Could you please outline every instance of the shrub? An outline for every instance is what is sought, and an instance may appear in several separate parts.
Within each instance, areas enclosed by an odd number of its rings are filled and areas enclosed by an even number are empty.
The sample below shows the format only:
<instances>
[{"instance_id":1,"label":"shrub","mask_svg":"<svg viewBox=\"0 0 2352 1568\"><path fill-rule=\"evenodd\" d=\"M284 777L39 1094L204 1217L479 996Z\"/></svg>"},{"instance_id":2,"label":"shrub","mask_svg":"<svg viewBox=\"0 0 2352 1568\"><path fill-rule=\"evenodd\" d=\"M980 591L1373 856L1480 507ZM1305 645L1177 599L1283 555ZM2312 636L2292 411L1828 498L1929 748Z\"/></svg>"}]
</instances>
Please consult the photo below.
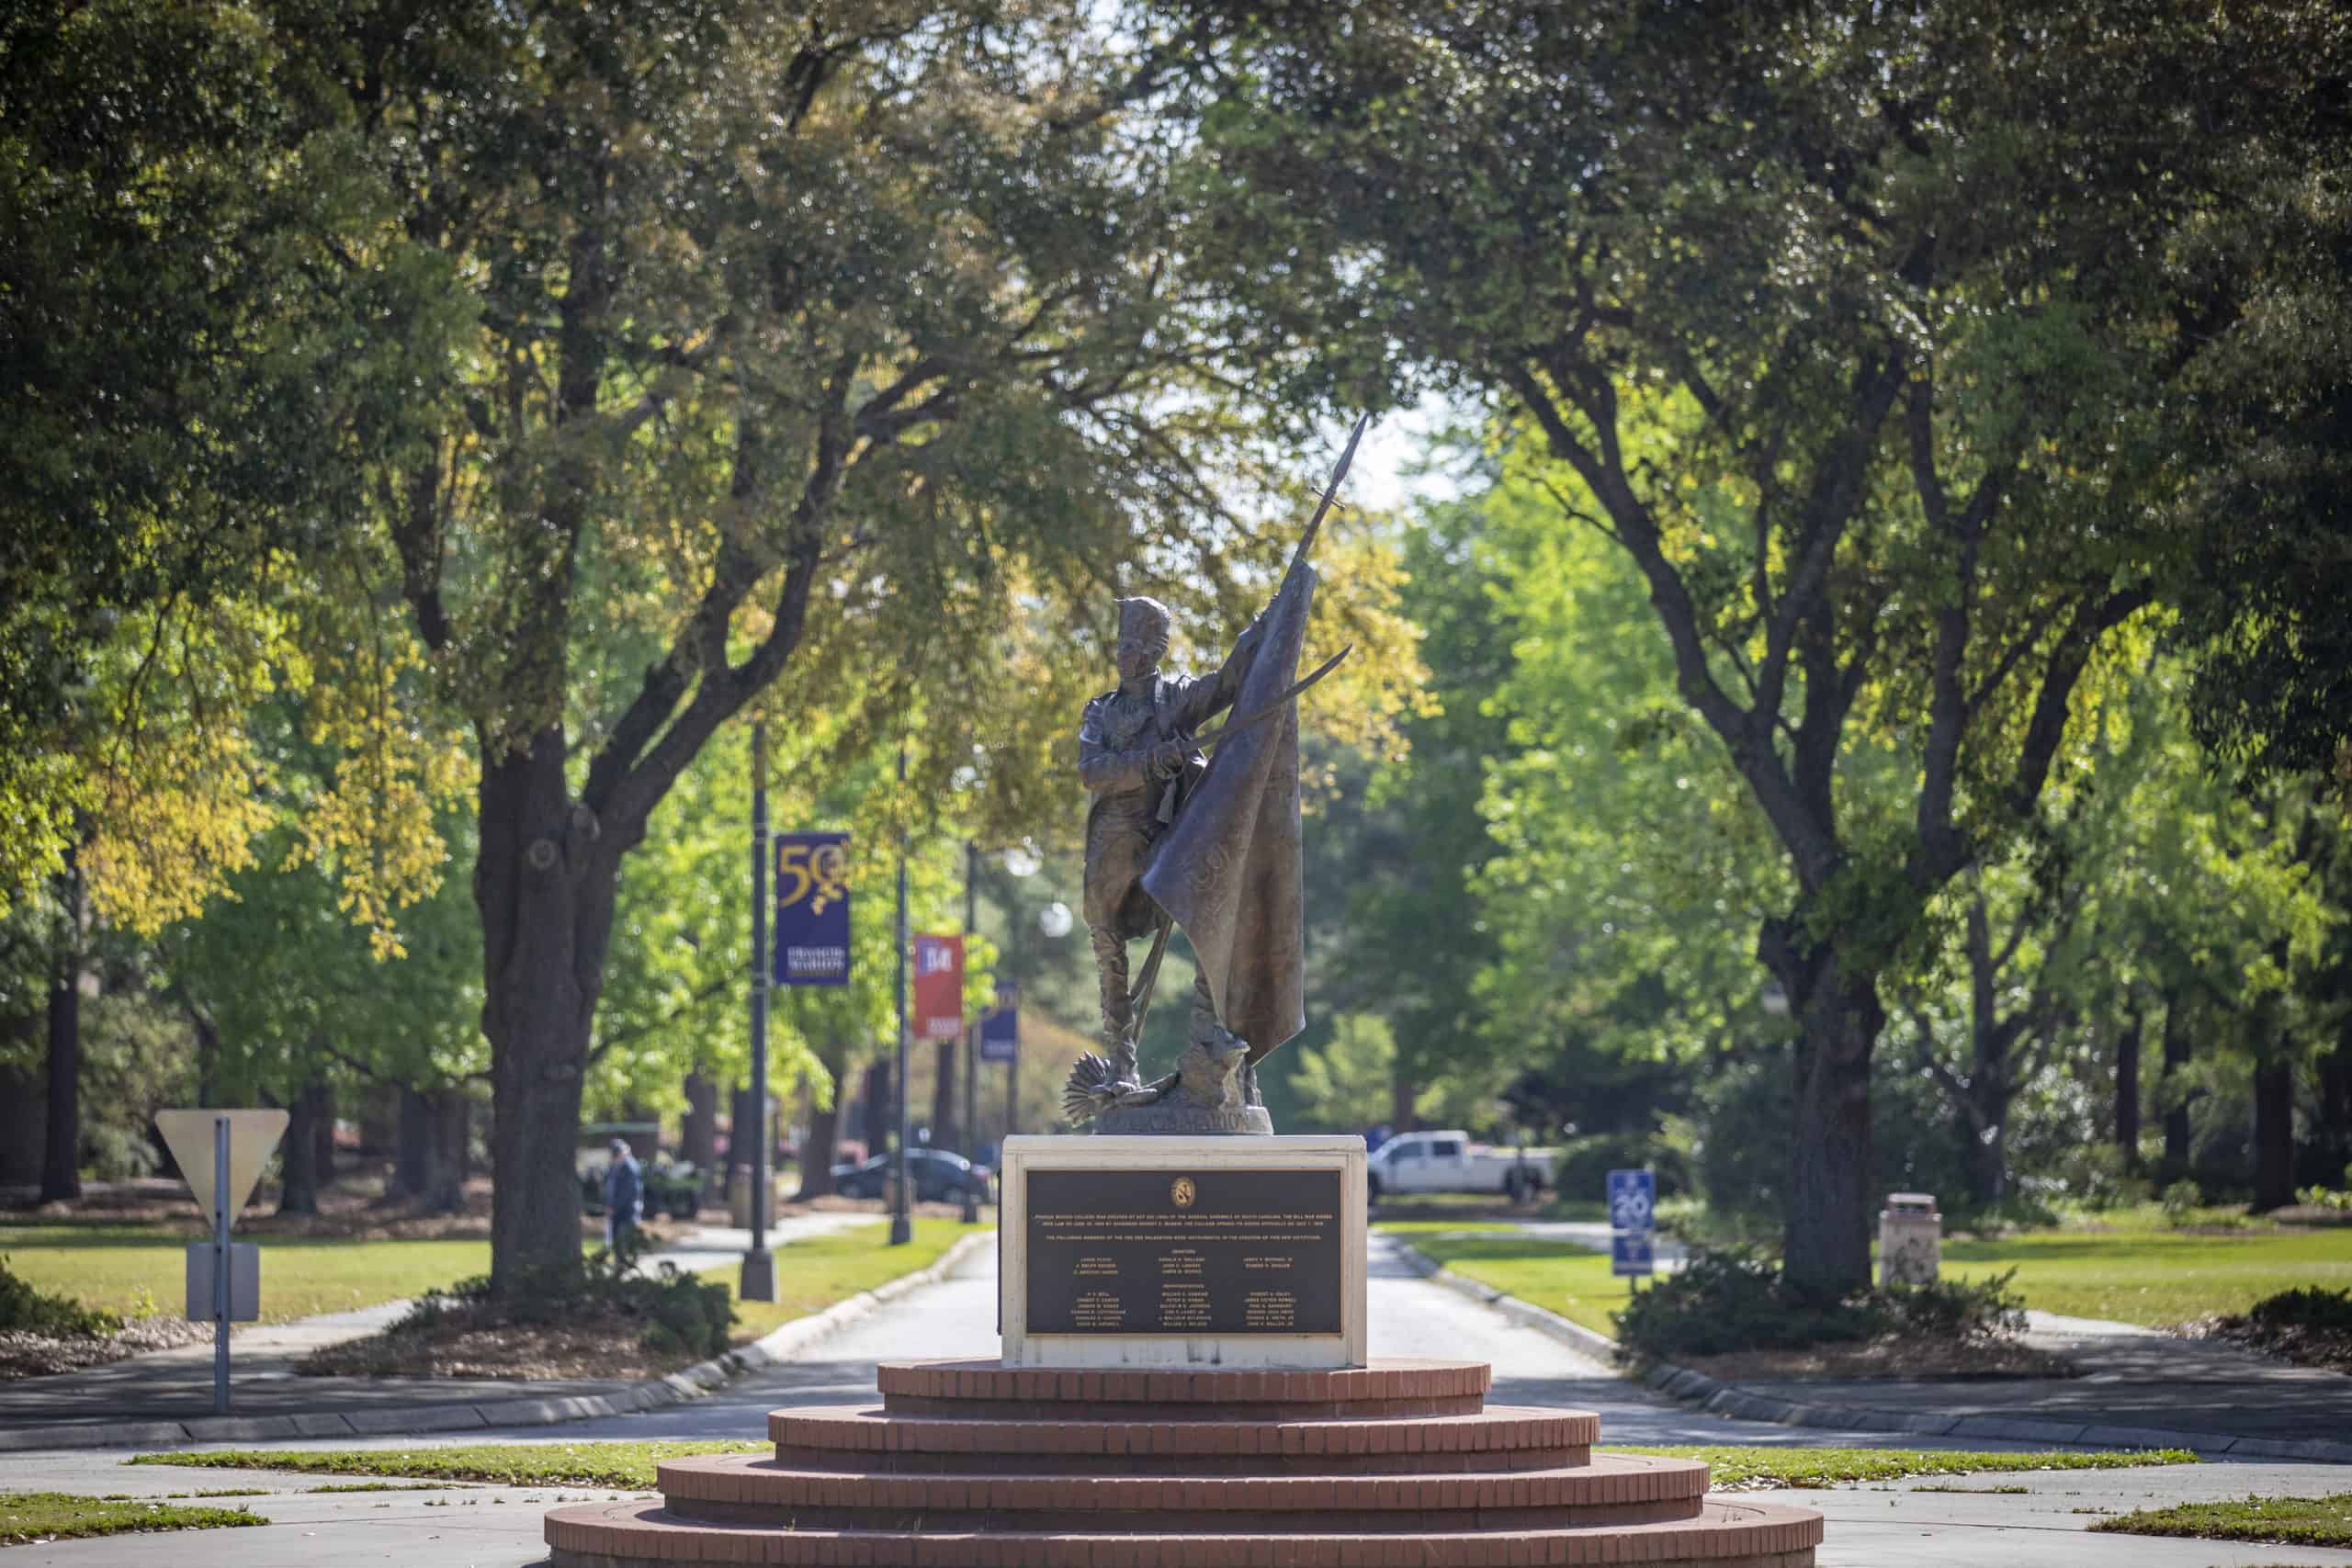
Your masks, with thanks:
<instances>
[{"instance_id":1,"label":"shrub","mask_svg":"<svg viewBox=\"0 0 2352 1568\"><path fill-rule=\"evenodd\" d=\"M2258 1329L2268 1331L2294 1328L2352 1332L2352 1290L2332 1291L2317 1288L2300 1288L2278 1292L2256 1303L2246 1313L2247 1320Z\"/></svg>"},{"instance_id":2,"label":"shrub","mask_svg":"<svg viewBox=\"0 0 2352 1568\"><path fill-rule=\"evenodd\" d=\"M8 1269L6 1258L0 1256L0 1331L20 1332L53 1338L108 1338L122 1328L121 1319L112 1312L89 1307L68 1296L43 1292Z\"/></svg>"},{"instance_id":3,"label":"shrub","mask_svg":"<svg viewBox=\"0 0 2352 1568\"><path fill-rule=\"evenodd\" d=\"M521 1281L511 1293L494 1294L488 1277L478 1277L421 1297L394 1328L394 1333L423 1333L454 1318L473 1328L572 1325L594 1319L616 1317L638 1324L640 1344L662 1355L717 1356L727 1350L734 1314L726 1284L682 1272L667 1262L651 1277L633 1270L639 1248L633 1245L618 1252L600 1249L582 1270L558 1269Z\"/></svg>"},{"instance_id":4,"label":"shrub","mask_svg":"<svg viewBox=\"0 0 2352 1568\"><path fill-rule=\"evenodd\" d=\"M1665 1359L1756 1349L1788 1349L1889 1338L1990 1340L2017 1332L2024 1326L2022 1300L2010 1293L2010 1273L1977 1283L1942 1281L1933 1285L1869 1289L1835 1301L1809 1297L1788 1287L1776 1266L1746 1248L1701 1252L1682 1269L1636 1296L1615 1319L1623 1346L1641 1358Z\"/></svg>"}]
</instances>

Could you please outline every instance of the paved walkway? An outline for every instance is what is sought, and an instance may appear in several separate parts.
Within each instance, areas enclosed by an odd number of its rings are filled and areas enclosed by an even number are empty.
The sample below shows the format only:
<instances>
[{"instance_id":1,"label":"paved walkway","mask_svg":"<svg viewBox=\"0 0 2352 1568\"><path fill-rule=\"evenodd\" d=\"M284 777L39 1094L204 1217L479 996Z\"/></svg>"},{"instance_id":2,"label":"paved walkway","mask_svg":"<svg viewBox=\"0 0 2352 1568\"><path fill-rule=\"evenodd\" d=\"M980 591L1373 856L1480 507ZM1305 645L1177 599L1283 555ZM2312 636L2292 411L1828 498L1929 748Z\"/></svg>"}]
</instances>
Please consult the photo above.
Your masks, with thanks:
<instances>
[{"instance_id":1,"label":"paved walkway","mask_svg":"<svg viewBox=\"0 0 2352 1568\"><path fill-rule=\"evenodd\" d=\"M69 1443L117 1434L119 1441L161 1445L187 1441L240 1441L277 1435L288 1419L308 1435L324 1437L471 1428L573 1416L603 1405L631 1408L645 1388L635 1379L566 1380L303 1377L295 1367L311 1351L379 1332L403 1314L410 1303L395 1301L362 1309L236 1330L232 1342L232 1416L216 1417L212 1401L213 1348L209 1342L154 1352L85 1371L0 1383L0 1452L35 1441ZM749 1245L749 1232L718 1227L695 1231L644 1260L649 1269L667 1260L693 1273L736 1263ZM769 1231L775 1246L876 1222L875 1214L825 1212L786 1217Z\"/></svg>"},{"instance_id":2,"label":"paved walkway","mask_svg":"<svg viewBox=\"0 0 2352 1568\"><path fill-rule=\"evenodd\" d=\"M2352 1568L2352 1553L2086 1534L2101 1514L2165 1501L2264 1495L2322 1495L2347 1488L2346 1472L2324 1466L2219 1464L2109 1472L1978 1476L1783 1495L1831 1517L1821 1568ZM539 1516L557 1502L605 1495L575 1488L476 1488L412 1493L317 1495L315 1479L283 1474L120 1467L119 1453L86 1452L14 1455L4 1472L7 1487L150 1495L254 1485L268 1495L238 1500L273 1519L276 1529L95 1540L9 1550L9 1568L143 1568L167 1556L176 1568L289 1568L390 1562L419 1568L517 1568L544 1562ZM1498 1401L1598 1408L1609 1442L1874 1443L1871 1434L1804 1431L1727 1420L1667 1404L1557 1341L1417 1277L1386 1245L1375 1243L1370 1296L1374 1353L1481 1357L1496 1363ZM994 1254L984 1249L941 1284L913 1292L811 1348L823 1359L775 1369L705 1400L630 1417L571 1424L560 1430L471 1433L464 1440L577 1441L584 1438L725 1437L756 1441L764 1410L786 1403L870 1402L875 1359L993 1353ZM417 1447L415 1439L374 1438L356 1446ZM1994 1486L2027 1486L2028 1495L1991 1494Z\"/></svg>"}]
</instances>

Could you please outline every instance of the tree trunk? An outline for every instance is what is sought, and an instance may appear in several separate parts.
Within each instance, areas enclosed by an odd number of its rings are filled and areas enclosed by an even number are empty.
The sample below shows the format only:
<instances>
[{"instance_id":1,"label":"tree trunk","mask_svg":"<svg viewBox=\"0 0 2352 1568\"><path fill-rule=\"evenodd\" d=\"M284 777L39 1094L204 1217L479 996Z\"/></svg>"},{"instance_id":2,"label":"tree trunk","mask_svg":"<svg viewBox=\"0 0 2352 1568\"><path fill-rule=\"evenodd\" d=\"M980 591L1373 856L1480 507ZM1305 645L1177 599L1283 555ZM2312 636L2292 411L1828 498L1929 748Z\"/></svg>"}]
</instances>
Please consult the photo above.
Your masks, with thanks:
<instances>
[{"instance_id":1,"label":"tree trunk","mask_svg":"<svg viewBox=\"0 0 2352 1568\"><path fill-rule=\"evenodd\" d=\"M46 1055L47 1109L40 1199L43 1202L78 1200L82 1193L78 1176L79 1134L79 1077L82 1055L80 1010L83 960L79 937L70 939L56 961L48 997ZM74 878L74 898L78 906L78 878Z\"/></svg>"},{"instance_id":2,"label":"tree trunk","mask_svg":"<svg viewBox=\"0 0 2352 1568\"><path fill-rule=\"evenodd\" d=\"M956 1041L936 1042L936 1080L934 1084L929 1143L933 1148L957 1149L959 1145L956 1118L956 1077L957 1060Z\"/></svg>"},{"instance_id":3,"label":"tree trunk","mask_svg":"<svg viewBox=\"0 0 2352 1568\"><path fill-rule=\"evenodd\" d=\"M27 1012L0 1021L0 1037L13 1042L23 1066L0 1065L0 1186L35 1188L40 1179L46 1124L46 1092L40 1066L45 1021L41 1012Z\"/></svg>"},{"instance_id":4,"label":"tree trunk","mask_svg":"<svg viewBox=\"0 0 2352 1568\"><path fill-rule=\"evenodd\" d=\"M322 1190L332 1185L338 1175L335 1144L336 1109L332 1085L322 1077L313 1080L310 1090L316 1096L316 1112L313 1119L313 1139L312 1158L316 1179Z\"/></svg>"},{"instance_id":5,"label":"tree trunk","mask_svg":"<svg viewBox=\"0 0 2352 1568\"><path fill-rule=\"evenodd\" d=\"M641 832L609 830L566 792L566 738L552 726L533 736L527 748L486 758L479 794L480 849L473 886L484 933L484 1032L493 1053L492 1287L502 1295L529 1289L547 1275L575 1275L582 1267L580 1198L575 1165L582 1086L594 1007L600 995L622 854Z\"/></svg>"},{"instance_id":6,"label":"tree trunk","mask_svg":"<svg viewBox=\"0 0 2352 1568\"><path fill-rule=\"evenodd\" d=\"M1415 1130L1415 1103L1417 1097L1417 1086L1400 1065L1391 1077L1391 1106L1390 1123L1392 1135L1404 1134Z\"/></svg>"},{"instance_id":7,"label":"tree trunk","mask_svg":"<svg viewBox=\"0 0 2352 1568\"><path fill-rule=\"evenodd\" d=\"M2160 1081L2165 1106L2163 1162L2165 1180L2177 1180L2187 1174L2190 1159L2191 1125L2187 1089L2181 1077L2191 1058L2190 1022L2185 998L2177 995L2168 998L2163 1040L2164 1053L2163 1074Z\"/></svg>"},{"instance_id":8,"label":"tree trunk","mask_svg":"<svg viewBox=\"0 0 2352 1568\"><path fill-rule=\"evenodd\" d=\"M280 1200L276 1213L315 1215L319 1211L320 1184L317 1157L317 1125L327 1100L323 1084L314 1080L290 1099L289 1121L282 1147Z\"/></svg>"},{"instance_id":9,"label":"tree trunk","mask_svg":"<svg viewBox=\"0 0 2352 1568\"><path fill-rule=\"evenodd\" d=\"M463 1089L445 1087L425 1097L426 1111L425 1167L422 1194L428 1212L448 1213L462 1213L464 1208L463 1188L468 1169L469 1100ZM577 1229L578 1199L576 1184L573 1190L573 1230Z\"/></svg>"},{"instance_id":10,"label":"tree trunk","mask_svg":"<svg viewBox=\"0 0 2352 1568\"><path fill-rule=\"evenodd\" d=\"M2008 1098L1998 1078L1982 1073L1970 1084L1970 1097L1975 1111L1963 1125L1962 1164L1969 1181L1971 1197L1977 1205L1987 1208L1998 1205L2006 1198L2006 1117Z\"/></svg>"},{"instance_id":11,"label":"tree trunk","mask_svg":"<svg viewBox=\"0 0 2352 1568\"><path fill-rule=\"evenodd\" d=\"M682 1122L681 1155L684 1160L693 1165L707 1194L713 1191L719 1176L717 1168L718 1131L717 1123L718 1087L713 1080L695 1071L685 1076L684 1089L688 1106Z\"/></svg>"},{"instance_id":12,"label":"tree trunk","mask_svg":"<svg viewBox=\"0 0 2352 1568\"><path fill-rule=\"evenodd\" d=\"M429 1184L431 1114L424 1093L404 1083L398 1088L398 1116L393 1179L393 1189L402 1198L423 1197Z\"/></svg>"},{"instance_id":13,"label":"tree trunk","mask_svg":"<svg viewBox=\"0 0 2352 1568\"><path fill-rule=\"evenodd\" d=\"M2324 1153L2323 1184L2335 1188L2352 1187L2352 1037L2348 1037L2321 1060L2317 1141Z\"/></svg>"},{"instance_id":14,"label":"tree trunk","mask_svg":"<svg viewBox=\"0 0 2352 1568\"><path fill-rule=\"evenodd\" d=\"M751 1154L757 1145L759 1118L749 1088L737 1088L729 1093L729 1123L724 1179L725 1190L731 1190L736 1168L749 1166Z\"/></svg>"},{"instance_id":15,"label":"tree trunk","mask_svg":"<svg viewBox=\"0 0 2352 1568\"><path fill-rule=\"evenodd\" d=\"M891 1096L892 1073L889 1059L884 1058L874 1063L867 1070L864 1111L864 1132L868 1156L886 1152L891 1147L891 1119L894 1107Z\"/></svg>"},{"instance_id":16,"label":"tree trunk","mask_svg":"<svg viewBox=\"0 0 2352 1568\"><path fill-rule=\"evenodd\" d=\"M2141 1166L2139 1142L2141 1134L2140 1068L2145 1014L2135 1008L2129 1015L2118 1041L2113 1107L2114 1140L2125 1173L2137 1176Z\"/></svg>"},{"instance_id":17,"label":"tree trunk","mask_svg":"<svg viewBox=\"0 0 2352 1568\"><path fill-rule=\"evenodd\" d=\"M1793 1138L1790 1190L1784 1219L1783 1280L1797 1292L1815 1297L1838 1297L1870 1285L1873 1159L1870 1088L1871 1055L1886 1019L1872 974L1848 974L1827 945L1796 949L1781 922L1772 922L1758 948L1785 987L1800 1029L1794 1054Z\"/></svg>"},{"instance_id":18,"label":"tree trunk","mask_svg":"<svg viewBox=\"0 0 2352 1568\"><path fill-rule=\"evenodd\" d=\"M820 1049L817 1054L832 1091L810 1112L808 1134L801 1149L799 1201L831 1194L837 1190L832 1175L842 1100L841 1051Z\"/></svg>"},{"instance_id":19,"label":"tree trunk","mask_svg":"<svg viewBox=\"0 0 2352 1568\"><path fill-rule=\"evenodd\" d=\"M2257 1067L2255 1077L2254 1158L2254 1213L2265 1213L2294 1202L2293 1173L2294 1078L2291 1065L2283 1062Z\"/></svg>"}]
</instances>

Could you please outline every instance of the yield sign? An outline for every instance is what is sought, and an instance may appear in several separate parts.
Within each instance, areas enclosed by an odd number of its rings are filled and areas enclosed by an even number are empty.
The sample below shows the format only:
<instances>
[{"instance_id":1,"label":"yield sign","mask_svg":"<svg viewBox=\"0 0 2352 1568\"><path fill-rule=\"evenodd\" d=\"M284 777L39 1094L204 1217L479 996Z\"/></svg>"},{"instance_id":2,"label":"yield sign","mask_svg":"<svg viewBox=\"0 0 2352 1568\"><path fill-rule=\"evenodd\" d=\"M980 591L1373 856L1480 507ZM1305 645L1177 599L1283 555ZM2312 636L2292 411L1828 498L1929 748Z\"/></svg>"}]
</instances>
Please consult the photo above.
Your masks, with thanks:
<instances>
[{"instance_id":1,"label":"yield sign","mask_svg":"<svg viewBox=\"0 0 2352 1568\"><path fill-rule=\"evenodd\" d=\"M230 1145L228 1209L232 1222L242 1211L258 1181L267 1157L276 1147L288 1122L288 1112L282 1109L236 1109L229 1110L169 1110L157 1112L154 1120L203 1213L209 1217L214 1213L215 1119L225 1119L229 1124Z\"/></svg>"}]
</instances>

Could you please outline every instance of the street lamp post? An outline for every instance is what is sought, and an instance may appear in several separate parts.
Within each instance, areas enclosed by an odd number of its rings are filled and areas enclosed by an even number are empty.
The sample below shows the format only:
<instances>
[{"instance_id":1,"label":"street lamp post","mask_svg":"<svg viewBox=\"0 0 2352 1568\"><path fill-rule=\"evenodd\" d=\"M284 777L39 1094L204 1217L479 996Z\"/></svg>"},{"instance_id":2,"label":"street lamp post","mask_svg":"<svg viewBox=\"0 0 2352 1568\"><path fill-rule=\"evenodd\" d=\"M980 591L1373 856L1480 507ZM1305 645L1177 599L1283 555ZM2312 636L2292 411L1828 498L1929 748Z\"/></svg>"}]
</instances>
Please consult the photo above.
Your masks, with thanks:
<instances>
[{"instance_id":1,"label":"street lamp post","mask_svg":"<svg viewBox=\"0 0 2352 1568\"><path fill-rule=\"evenodd\" d=\"M764 719L755 719L752 727L752 970L750 980L751 1097L753 1128L749 1166L751 1240L740 1269L739 1296L747 1301L774 1302L776 1298L775 1260L766 1244L770 1197L768 1169L770 1145L767 1102L767 1014L770 979L767 949L767 870L770 842L766 796L767 749Z\"/></svg>"},{"instance_id":2,"label":"street lamp post","mask_svg":"<svg viewBox=\"0 0 2352 1568\"><path fill-rule=\"evenodd\" d=\"M897 760L900 818L897 887L897 933L896 1003L898 1037L896 1057L897 1144L889 1246L908 1245L911 1242L909 1144L910 1140L908 992L908 956L910 944L907 868L908 835L905 820L906 746L901 740Z\"/></svg>"},{"instance_id":3,"label":"street lamp post","mask_svg":"<svg viewBox=\"0 0 2352 1568\"><path fill-rule=\"evenodd\" d=\"M977 1014L967 1021L965 1043L963 1111L965 1153L968 1160L978 1149L977 1065L979 1024ZM978 857L977 843L967 840L967 897L965 944L968 961L977 935L977 874ZM963 1190L961 1219L967 1224L978 1223L978 1198L967 1179Z\"/></svg>"}]
</instances>

